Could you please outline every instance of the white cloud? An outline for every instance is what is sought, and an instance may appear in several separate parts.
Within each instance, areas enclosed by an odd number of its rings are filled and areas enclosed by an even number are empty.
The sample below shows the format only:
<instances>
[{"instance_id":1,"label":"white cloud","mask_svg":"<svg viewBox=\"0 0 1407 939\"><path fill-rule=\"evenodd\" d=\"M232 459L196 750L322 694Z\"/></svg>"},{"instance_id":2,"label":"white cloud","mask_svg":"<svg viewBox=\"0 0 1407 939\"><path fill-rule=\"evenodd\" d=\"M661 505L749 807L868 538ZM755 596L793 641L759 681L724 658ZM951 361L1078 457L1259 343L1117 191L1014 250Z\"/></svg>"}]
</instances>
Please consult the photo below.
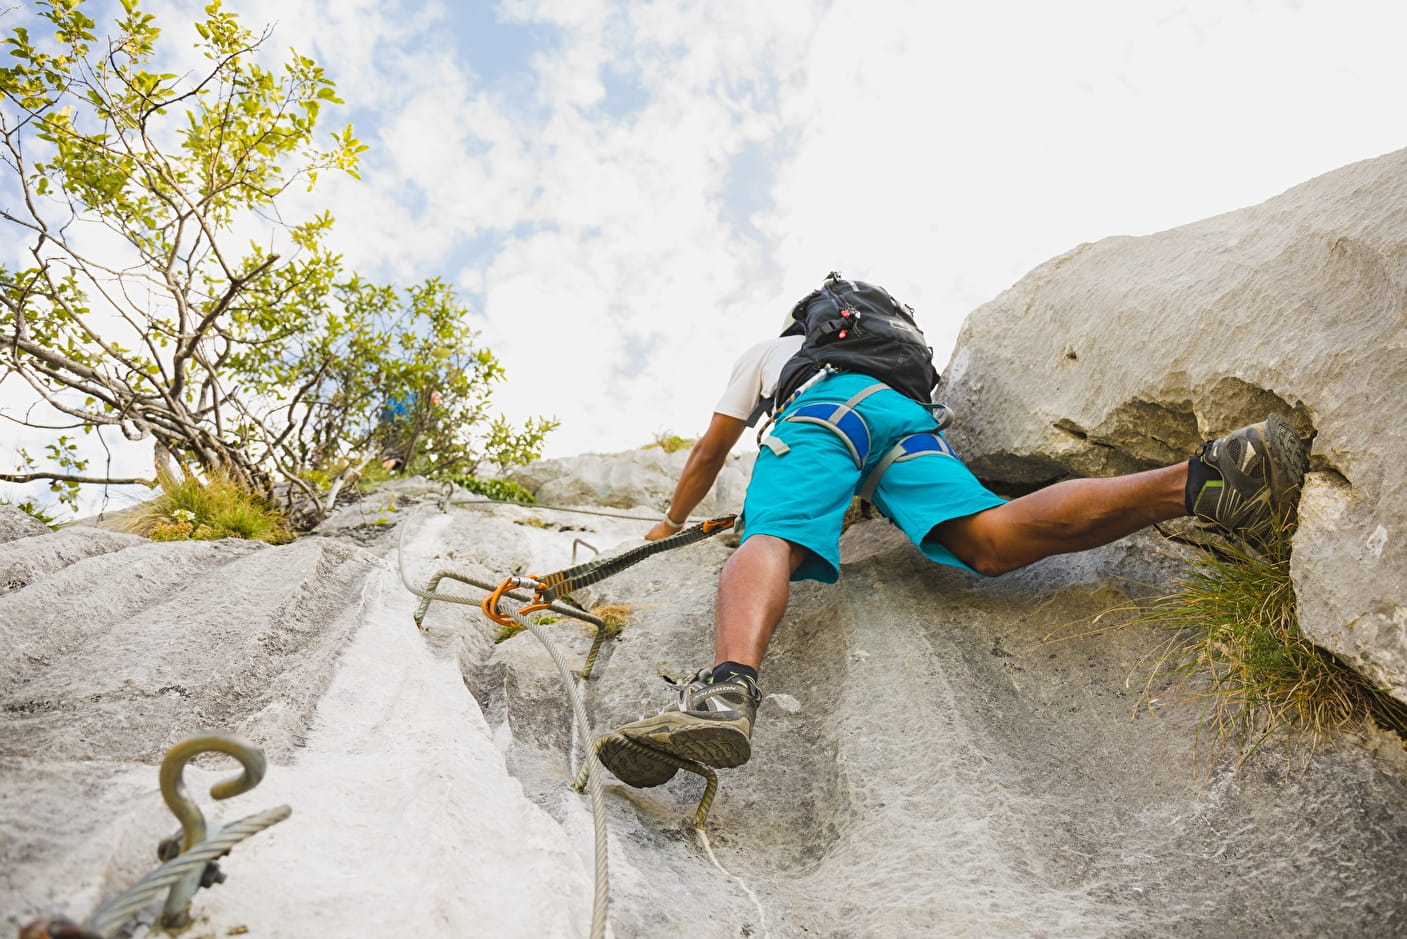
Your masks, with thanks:
<instances>
[{"instance_id":1,"label":"white cloud","mask_svg":"<svg viewBox=\"0 0 1407 939\"><path fill-rule=\"evenodd\" d=\"M1097 0L956 4L909 0L776 0L772 2L513 0L495 8L514 24L511 41L541 37L506 75L465 54L458 7L447 4L248 0L237 7L248 22L278 21L272 47L315 53L349 103L328 125L354 114L369 152L361 183L330 178L305 205L329 204L338 221L332 242L353 269L404 283L447 274L482 304L473 319L510 371L497 399L510 414L556 413L564 422L549 448L555 454L638 445L658 430L701 431L729 364L739 348L774 331L791 303L832 267L880 282L916 306L942 362L964 316L1041 262L1085 240L1150 232L1257 202L1311 176L1403 145L1395 118L1407 69L1398 49L1407 9L1390 0L1305 0L1296 4ZM153 9L192 18L200 5L183 1Z\"/></svg>"}]
</instances>

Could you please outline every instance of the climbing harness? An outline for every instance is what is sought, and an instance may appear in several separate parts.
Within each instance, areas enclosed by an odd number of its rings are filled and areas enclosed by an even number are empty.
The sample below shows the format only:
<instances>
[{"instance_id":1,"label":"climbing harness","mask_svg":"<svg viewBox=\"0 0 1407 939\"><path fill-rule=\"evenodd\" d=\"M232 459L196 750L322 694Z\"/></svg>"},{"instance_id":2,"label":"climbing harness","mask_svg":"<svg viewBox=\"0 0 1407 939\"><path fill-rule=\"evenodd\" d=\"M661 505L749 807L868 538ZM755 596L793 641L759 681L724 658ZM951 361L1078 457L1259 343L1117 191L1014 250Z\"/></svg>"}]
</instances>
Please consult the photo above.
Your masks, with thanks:
<instances>
[{"instance_id":1,"label":"climbing harness","mask_svg":"<svg viewBox=\"0 0 1407 939\"><path fill-rule=\"evenodd\" d=\"M884 383L876 382L867 386L843 403L819 402L803 405L781 419L787 422L818 424L834 432L847 449L857 469L861 469L868 457L871 447L871 436L867 424L855 408L863 400L880 391L889 389ZM773 435L769 435L760 442L780 457L790 450L785 443Z\"/></svg>"},{"instance_id":2,"label":"climbing harness","mask_svg":"<svg viewBox=\"0 0 1407 939\"><path fill-rule=\"evenodd\" d=\"M81 928L60 917L28 924L20 935L39 937L49 936L79 939L109 939L130 934L140 913L153 901L165 895L165 900L155 925L162 930L181 930L190 925L190 901L197 890L225 880L216 862L240 842L292 815L286 804L251 815L209 833L203 812L186 791L183 778L186 764L201 753L218 752L232 756L244 766L241 774L213 785L209 794L219 801L252 790L265 775L266 763L263 753L250 742L234 735L214 733L189 738L170 749L163 759L158 776L163 799L181 825L181 831L159 843L156 854L163 863L96 911Z\"/></svg>"}]
</instances>

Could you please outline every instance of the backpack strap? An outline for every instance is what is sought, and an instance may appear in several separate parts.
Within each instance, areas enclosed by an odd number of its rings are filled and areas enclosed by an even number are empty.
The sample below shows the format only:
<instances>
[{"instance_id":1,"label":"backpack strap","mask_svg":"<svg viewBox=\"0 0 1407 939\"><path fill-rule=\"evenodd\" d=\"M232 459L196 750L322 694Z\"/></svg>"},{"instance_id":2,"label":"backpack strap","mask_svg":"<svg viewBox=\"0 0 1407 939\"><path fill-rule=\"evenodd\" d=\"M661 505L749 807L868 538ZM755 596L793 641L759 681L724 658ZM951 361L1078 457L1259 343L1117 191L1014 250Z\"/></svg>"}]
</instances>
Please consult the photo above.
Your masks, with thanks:
<instances>
[{"instance_id":1,"label":"backpack strap","mask_svg":"<svg viewBox=\"0 0 1407 939\"><path fill-rule=\"evenodd\" d=\"M892 448L886 454L865 477L858 493L859 497L866 502L871 502L874 494L884 474L893 464L929 455L947 456L956 459L956 455L951 446L937 432L927 431L904 437Z\"/></svg>"},{"instance_id":2,"label":"backpack strap","mask_svg":"<svg viewBox=\"0 0 1407 939\"><path fill-rule=\"evenodd\" d=\"M817 383L835 372L826 365L819 369L779 405L774 407L776 391L772 398L763 398L753 413L756 415L765 410L768 414L767 420L757 430L757 442L759 446L766 445L779 456L785 454L788 449L785 444L775 437L768 435L769 430L779 414L783 412L803 393Z\"/></svg>"}]
</instances>

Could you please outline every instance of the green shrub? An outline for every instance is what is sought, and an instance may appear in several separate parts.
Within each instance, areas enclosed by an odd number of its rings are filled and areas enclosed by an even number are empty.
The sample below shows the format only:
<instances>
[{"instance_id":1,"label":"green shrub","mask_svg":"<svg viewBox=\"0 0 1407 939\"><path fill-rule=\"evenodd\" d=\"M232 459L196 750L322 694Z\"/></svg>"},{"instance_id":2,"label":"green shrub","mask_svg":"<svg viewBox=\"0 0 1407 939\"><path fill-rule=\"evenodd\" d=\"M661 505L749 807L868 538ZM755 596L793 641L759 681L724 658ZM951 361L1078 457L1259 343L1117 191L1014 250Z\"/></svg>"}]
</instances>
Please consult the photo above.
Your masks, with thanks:
<instances>
[{"instance_id":1,"label":"green shrub","mask_svg":"<svg viewBox=\"0 0 1407 939\"><path fill-rule=\"evenodd\" d=\"M511 481L502 479L480 479L470 475L455 473L442 473L437 477L450 481L464 489L484 496L492 500L519 503L529 505L536 505L536 498L532 493L520 485Z\"/></svg>"},{"instance_id":2,"label":"green shrub","mask_svg":"<svg viewBox=\"0 0 1407 939\"><path fill-rule=\"evenodd\" d=\"M1150 623L1172 631L1166 646L1152 660L1147 699L1196 700L1204 705L1198 736L1209 736L1213 754L1232 744L1244 760L1275 731L1295 727L1317 743L1370 718L1398 732L1407 731L1407 707L1306 638L1300 628L1290 570L1290 530L1282 525L1263 551L1237 544L1198 549L1187 572L1169 593L1152 601L1134 621Z\"/></svg>"},{"instance_id":3,"label":"green shrub","mask_svg":"<svg viewBox=\"0 0 1407 939\"><path fill-rule=\"evenodd\" d=\"M280 544L290 542L293 537L286 519L276 506L243 488L225 474L214 473L205 481L192 477L175 479L166 474L160 476L161 493L138 518L134 525L136 531L156 541L191 540L215 540L231 537Z\"/></svg>"}]
</instances>

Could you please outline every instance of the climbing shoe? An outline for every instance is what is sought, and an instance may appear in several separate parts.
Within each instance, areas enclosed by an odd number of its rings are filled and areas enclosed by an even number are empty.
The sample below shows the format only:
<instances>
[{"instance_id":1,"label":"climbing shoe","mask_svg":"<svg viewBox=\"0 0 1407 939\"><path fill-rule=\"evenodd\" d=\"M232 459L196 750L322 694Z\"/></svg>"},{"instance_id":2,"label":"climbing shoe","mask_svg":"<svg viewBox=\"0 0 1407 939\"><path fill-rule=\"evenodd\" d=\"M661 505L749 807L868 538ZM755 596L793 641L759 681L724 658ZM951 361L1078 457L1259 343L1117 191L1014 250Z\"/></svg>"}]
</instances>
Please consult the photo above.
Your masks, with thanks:
<instances>
[{"instance_id":1,"label":"climbing shoe","mask_svg":"<svg viewBox=\"0 0 1407 939\"><path fill-rule=\"evenodd\" d=\"M676 701L670 703L659 715L642 719L620 728L619 733L645 746L716 768L732 768L745 763L750 757L750 738L757 708L762 696L756 685L746 677L732 676L726 681L713 682L711 669L699 670L690 682L679 687Z\"/></svg>"},{"instance_id":2,"label":"climbing shoe","mask_svg":"<svg viewBox=\"0 0 1407 939\"><path fill-rule=\"evenodd\" d=\"M1276 523L1288 523L1293 516L1298 491L1308 466L1304 447L1287 419L1274 413L1265 420L1203 444L1190 463L1185 505L1190 514L1226 533L1263 544L1267 542Z\"/></svg>"}]
</instances>

